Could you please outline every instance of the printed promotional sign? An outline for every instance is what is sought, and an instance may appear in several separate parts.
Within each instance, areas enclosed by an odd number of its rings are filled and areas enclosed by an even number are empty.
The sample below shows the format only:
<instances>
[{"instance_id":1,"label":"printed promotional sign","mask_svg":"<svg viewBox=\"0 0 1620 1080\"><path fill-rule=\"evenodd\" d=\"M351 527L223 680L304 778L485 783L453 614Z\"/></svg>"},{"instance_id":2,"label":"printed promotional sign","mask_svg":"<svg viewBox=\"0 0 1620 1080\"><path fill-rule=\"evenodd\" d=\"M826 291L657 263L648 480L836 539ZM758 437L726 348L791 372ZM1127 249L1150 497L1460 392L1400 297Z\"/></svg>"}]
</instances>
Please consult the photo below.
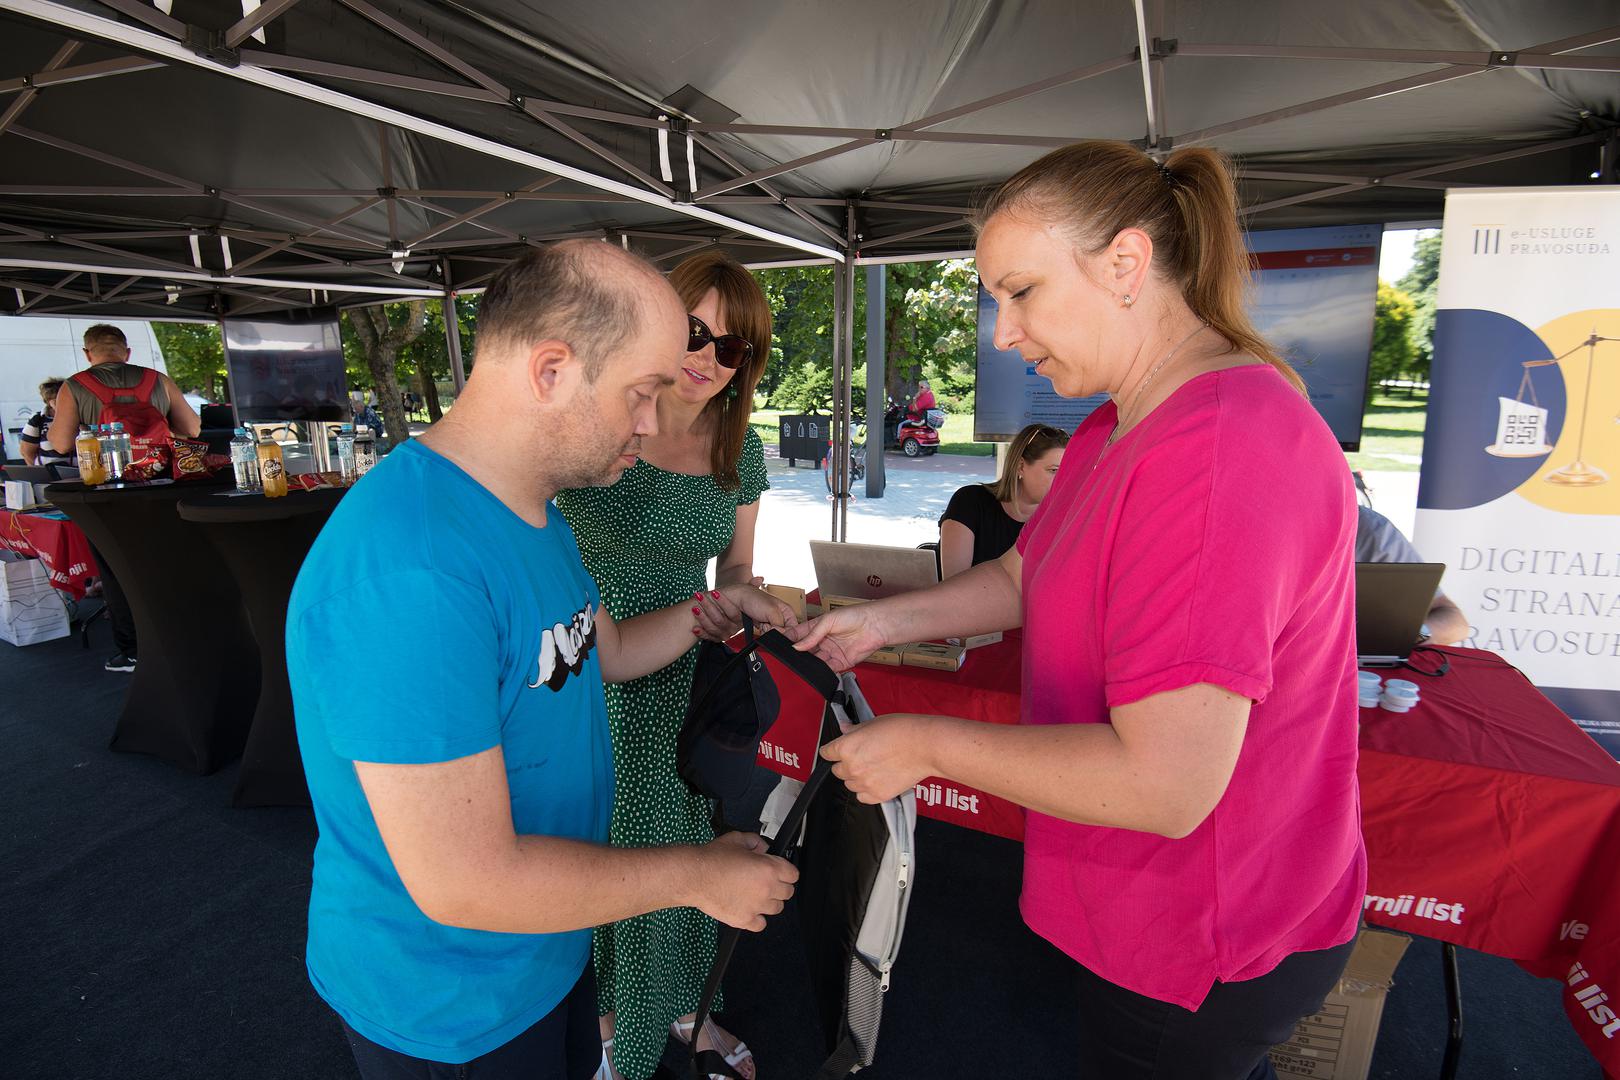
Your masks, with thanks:
<instances>
[{"instance_id":1,"label":"printed promotional sign","mask_svg":"<svg viewBox=\"0 0 1620 1080\"><path fill-rule=\"evenodd\" d=\"M1447 564L1443 587L1469 617L1474 635L1465 644L1499 653L1522 671L1612 754L1620 758L1620 284L1620 190L1610 187L1449 191L1445 213L1432 381L1414 541L1425 558Z\"/></svg>"}]
</instances>

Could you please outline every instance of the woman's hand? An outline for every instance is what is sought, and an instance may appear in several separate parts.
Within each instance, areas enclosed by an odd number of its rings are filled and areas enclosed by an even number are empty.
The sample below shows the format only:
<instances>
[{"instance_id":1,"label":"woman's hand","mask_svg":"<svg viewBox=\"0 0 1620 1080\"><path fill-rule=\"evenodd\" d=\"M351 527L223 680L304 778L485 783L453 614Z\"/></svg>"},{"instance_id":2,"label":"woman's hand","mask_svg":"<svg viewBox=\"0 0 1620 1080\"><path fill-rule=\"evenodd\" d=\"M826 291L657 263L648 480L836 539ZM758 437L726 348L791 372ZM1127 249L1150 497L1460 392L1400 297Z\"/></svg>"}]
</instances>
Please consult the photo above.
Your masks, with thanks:
<instances>
[{"instance_id":1,"label":"woman's hand","mask_svg":"<svg viewBox=\"0 0 1620 1080\"><path fill-rule=\"evenodd\" d=\"M847 671L887 643L878 619L871 614L871 605L859 604L836 609L791 629L788 634L800 651L812 652L836 671Z\"/></svg>"},{"instance_id":2,"label":"woman's hand","mask_svg":"<svg viewBox=\"0 0 1620 1080\"><path fill-rule=\"evenodd\" d=\"M785 629L795 627L798 621L787 604L752 584L735 584L719 590L695 594L693 611L698 635L705 640L724 641L738 633L746 621Z\"/></svg>"},{"instance_id":3,"label":"woman's hand","mask_svg":"<svg viewBox=\"0 0 1620 1080\"><path fill-rule=\"evenodd\" d=\"M911 714L889 714L856 726L821 749L821 756L833 763L832 770L863 803L877 803L895 797L937 771L928 755L938 726L948 718Z\"/></svg>"}]
</instances>

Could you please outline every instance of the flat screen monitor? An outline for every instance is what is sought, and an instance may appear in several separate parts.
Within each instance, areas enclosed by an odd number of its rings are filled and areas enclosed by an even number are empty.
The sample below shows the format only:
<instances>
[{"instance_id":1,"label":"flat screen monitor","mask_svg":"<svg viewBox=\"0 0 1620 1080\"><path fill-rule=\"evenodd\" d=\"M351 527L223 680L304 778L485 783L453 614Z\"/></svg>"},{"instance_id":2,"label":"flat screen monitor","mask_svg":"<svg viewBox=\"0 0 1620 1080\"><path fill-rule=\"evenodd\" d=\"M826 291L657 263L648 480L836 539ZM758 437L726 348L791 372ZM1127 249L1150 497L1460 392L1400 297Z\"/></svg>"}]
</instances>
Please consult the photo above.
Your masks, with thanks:
<instances>
[{"instance_id":1,"label":"flat screen monitor","mask_svg":"<svg viewBox=\"0 0 1620 1080\"><path fill-rule=\"evenodd\" d=\"M222 326L228 375L238 419L243 422L296 421L343 422L350 418L338 312L328 307L223 319Z\"/></svg>"},{"instance_id":2,"label":"flat screen monitor","mask_svg":"<svg viewBox=\"0 0 1620 1080\"><path fill-rule=\"evenodd\" d=\"M1255 231L1247 236L1256 280L1249 311L1257 330L1291 362L1305 380L1312 402L1344 449L1359 448L1372 339L1382 225ZM1105 395L1075 399L1063 398L1014 351L997 351L993 342L997 303L981 286L979 290L975 440L1009 439L1028 423L1042 422L1071 431L1107 399Z\"/></svg>"}]
</instances>

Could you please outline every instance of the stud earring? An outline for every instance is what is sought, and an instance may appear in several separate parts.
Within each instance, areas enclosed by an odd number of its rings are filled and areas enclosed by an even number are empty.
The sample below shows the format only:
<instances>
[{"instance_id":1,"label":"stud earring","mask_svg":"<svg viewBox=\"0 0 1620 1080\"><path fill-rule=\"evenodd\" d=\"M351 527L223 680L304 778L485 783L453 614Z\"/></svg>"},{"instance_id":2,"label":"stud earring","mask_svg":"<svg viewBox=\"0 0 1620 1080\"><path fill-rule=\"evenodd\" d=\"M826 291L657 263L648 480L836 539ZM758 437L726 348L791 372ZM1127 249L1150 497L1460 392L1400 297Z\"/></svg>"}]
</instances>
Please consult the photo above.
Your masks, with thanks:
<instances>
[{"instance_id":1,"label":"stud earring","mask_svg":"<svg viewBox=\"0 0 1620 1080\"><path fill-rule=\"evenodd\" d=\"M727 387L726 395L728 399L735 400L737 397L737 390L734 384Z\"/></svg>"},{"instance_id":2,"label":"stud earring","mask_svg":"<svg viewBox=\"0 0 1620 1080\"><path fill-rule=\"evenodd\" d=\"M1124 307L1128 308L1132 306L1134 302L1134 300L1131 294L1125 294L1122 299L1122 303Z\"/></svg>"}]
</instances>

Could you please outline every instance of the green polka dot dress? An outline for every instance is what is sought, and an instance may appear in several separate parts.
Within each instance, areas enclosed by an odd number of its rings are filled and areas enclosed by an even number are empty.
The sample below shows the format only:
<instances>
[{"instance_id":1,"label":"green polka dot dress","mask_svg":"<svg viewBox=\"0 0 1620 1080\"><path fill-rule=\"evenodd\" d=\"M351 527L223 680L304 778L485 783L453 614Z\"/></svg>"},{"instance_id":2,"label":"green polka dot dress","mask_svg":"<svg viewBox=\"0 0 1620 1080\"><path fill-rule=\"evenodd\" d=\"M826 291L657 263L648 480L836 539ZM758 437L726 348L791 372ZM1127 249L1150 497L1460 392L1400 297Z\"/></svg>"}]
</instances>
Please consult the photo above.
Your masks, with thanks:
<instances>
[{"instance_id":1,"label":"green polka dot dress","mask_svg":"<svg viewBox=\"0 0 1620 1080\"><path fill-rule=\"evenodd\" d=\"M755 503L768 486L761 440L750 427L738 465L740 490L727 493L711 477L672 473L640 460L611 487L558 492L555 502L575 533L586 567L599 586L605 607L616 621L685 601L707 588L707 565L732 542L737 506ZM601 1013L616 1012L614 1063L627 1080L646 1080L657 1068L673 1020L696 1010L716 946L716 923L695 908L662 910L596 929L592 948ZM713 838L708 802L692 794L676 772L675 742L687 708L696 659L695 648L668 667L628 683L606 686L607 708L613 746L616 790L610 830L610 843L624 847L706 843Z\"/></svg>"}]
</instances>

